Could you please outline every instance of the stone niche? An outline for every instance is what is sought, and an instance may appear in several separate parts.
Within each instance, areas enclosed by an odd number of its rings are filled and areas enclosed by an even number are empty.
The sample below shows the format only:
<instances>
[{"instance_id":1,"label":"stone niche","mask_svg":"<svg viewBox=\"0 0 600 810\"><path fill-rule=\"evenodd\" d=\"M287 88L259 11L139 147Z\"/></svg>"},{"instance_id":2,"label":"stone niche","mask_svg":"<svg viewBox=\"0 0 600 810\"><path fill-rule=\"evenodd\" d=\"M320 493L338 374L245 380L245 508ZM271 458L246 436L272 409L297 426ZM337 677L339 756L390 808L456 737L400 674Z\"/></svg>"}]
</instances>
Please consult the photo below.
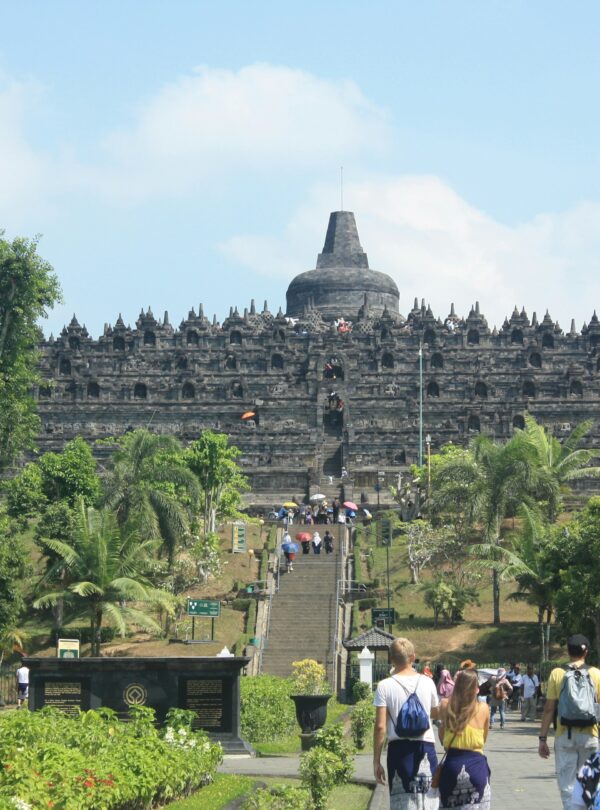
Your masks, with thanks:
<instances>
[{"instance_id":1,"label":"stone niche","mask_svg":"<svg viewBox=\"0 0 600 810\"><path fill-rule=\"evenodd\" d=\"M249 753L252 748L240 738L240 674L250 658L188 657L182 658L90 658L74 659L28 658L23 662L30 668L29 708L34 711L50 705L68 713L108 707L116 711L121 718L127 719L130 706L147 706L155 709L157 722L163 723L169 708L191 709L196 712L195 728L205 730L213 740L222 743L225 753Z\"/></svg>"}]
</instances>

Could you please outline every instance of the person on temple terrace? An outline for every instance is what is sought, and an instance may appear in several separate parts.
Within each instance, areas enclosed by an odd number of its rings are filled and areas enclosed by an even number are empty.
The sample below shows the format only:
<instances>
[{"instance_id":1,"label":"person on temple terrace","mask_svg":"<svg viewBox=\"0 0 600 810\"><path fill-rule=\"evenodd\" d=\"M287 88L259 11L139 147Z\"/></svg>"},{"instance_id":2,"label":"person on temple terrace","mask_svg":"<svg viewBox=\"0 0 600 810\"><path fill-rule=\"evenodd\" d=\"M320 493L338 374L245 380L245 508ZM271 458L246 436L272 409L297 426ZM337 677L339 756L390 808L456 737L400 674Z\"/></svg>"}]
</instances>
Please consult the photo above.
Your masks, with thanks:
<instances>
[{"instance_id":1,"label":"person on temple terrace","mask_svg":"<svg viewBox=\"0 0 600 810\"><path fill-rule=\"evenodd\" d=\"M374 699L376 710L373 741L373 766L375 779L379 784L386 784L386 773L380 760L386 733L388 738L387 759L387 775L390 798L390 810L437 810L440 801L437 793L431 790L431 780L437 764L433 732L430 721L428 728L419 737L401 738L395 732L396 721L401 708L412 693L416 693L425 713L430 717L431 709L438 706L439 700L433 680L418 673L413 667L415 653L413 644L407 638L396 638L390 646L390 657L393 668L391 676L379 682Z\"/></svg>"},{"instance_id":2,"label":"person on temple terrace","mask_svg":"<svg viewBox=\"0 0 600 810\"><path fill-rule=\"evenodd\" d=\"M578 771L585 762L598 748L598 725L593 715L595 699L597 703L600 690L600 670L594 667L587 667L586 660L590 645L589 640L583 634L576 634L567 639L567 648L570 662L566 671L559 667L553 669L549 676L546 693L546 700L540 728L538 753L541 758L549 758L548 733L556 711L557 715L554 748L557 781L564 810L572 810L572 794ZM565 717L563 711L567 714L574 713L572 696L574 687L583 697L589 685L588 712L591 721L586 725L563 723L570 717ZM579 684L582 689L578 691L575 684ZM583 706L582 698L577 701Z\"/></svg>"}]
</instances>

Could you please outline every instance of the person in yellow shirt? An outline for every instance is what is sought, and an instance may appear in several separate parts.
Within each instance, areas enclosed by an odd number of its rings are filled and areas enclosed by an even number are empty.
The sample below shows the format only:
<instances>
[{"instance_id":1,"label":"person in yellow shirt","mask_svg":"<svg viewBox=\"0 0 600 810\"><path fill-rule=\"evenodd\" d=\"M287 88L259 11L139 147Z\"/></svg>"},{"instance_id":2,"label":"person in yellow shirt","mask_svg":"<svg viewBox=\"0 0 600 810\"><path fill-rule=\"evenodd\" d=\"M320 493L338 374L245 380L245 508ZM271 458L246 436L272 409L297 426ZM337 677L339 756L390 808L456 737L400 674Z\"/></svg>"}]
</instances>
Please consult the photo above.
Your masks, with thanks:
<instances>
[{"instance_id":1,"label":"person in yellow shirt","mask_svg":"<svg viewBox=\"0 0 600 810\"><path fill-rule=\"evenodd\" d=\"M478 678L476 670L463 670L457 674L454 689L449 699L443 699L439 707L432 709L431 717L440 720L440 738L446 751L439 780L440 808L466 809L475 807L479 810L491 810L490 768L483 751L488 734L490 714L487 704L478 701Z\"/></svg>"},{"instance_id":2,"label":"person in yellow shirt","mask_svg":"<svg viewBox=\"0 0 600 810\"><path fill-rule=\"evenodd\" d=\"M589 714L590 723L584 726L585 720L571 724L561 722L561 712L558 711L554 745L557 781L564 810L572 810L572 794L578 771L591 754L598 749L598 726L593 714ZM568 638L567 647L570 661L567 671L561 668L553 668L548 681L546 698L540 731L538 752L540 757L548 758L550 754L547 739L549 728L559 707L560 698L566 687L565 676L567 672L578 670L581 674L574 677L590 680L596 706L600 692L600 670L594 667L587 667L586 660L590 645L589 641L583 634L577 634Z\"/></svg>"}]
</instances>

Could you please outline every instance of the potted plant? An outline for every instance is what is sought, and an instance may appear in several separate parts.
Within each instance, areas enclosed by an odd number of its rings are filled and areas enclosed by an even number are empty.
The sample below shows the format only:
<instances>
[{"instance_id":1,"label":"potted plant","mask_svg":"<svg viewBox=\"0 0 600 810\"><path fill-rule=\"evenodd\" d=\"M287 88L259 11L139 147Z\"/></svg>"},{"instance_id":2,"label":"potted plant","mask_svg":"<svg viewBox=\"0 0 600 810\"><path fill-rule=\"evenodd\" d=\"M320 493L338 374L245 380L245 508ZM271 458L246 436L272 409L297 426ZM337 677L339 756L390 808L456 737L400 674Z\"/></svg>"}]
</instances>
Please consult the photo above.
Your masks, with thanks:
<instances>
[{"instance_id":1,"label":"potted plant","mask_svg":"<svg viewBox=\"0 0 600 810\"><path fill-rule=\"evenodd\" d=\"M292 690L291 699L295 702L296 712L296 718L302 730L302 750L307 750L310 746L314 733L324 725L327 717L327 704L331 696L331 691L326 679L326 671L323 665L312 659L303 659L292 664L293 670L291 678L292 682Z\"/></svg>"}]
</instances>

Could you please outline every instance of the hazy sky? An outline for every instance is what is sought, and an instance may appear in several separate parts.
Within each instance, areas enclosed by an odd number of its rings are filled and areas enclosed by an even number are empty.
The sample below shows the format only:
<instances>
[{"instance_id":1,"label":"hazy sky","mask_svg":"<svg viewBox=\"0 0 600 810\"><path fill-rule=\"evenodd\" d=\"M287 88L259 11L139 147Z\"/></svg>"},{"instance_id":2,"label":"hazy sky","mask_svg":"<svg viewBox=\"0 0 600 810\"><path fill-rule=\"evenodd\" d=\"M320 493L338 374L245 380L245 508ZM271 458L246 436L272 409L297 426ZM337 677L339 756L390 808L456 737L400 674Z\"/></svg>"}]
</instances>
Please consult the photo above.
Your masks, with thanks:
<instances>
[{"instance_id":1,"label":"hazy sky","mask_svg":"<svg viewBox=\"0 0 600 810\"><path fill-rule=\"evenodd\" d=\"M66 302L51 314L45 329L56 333L75 311L95 336L120 313L133 324L142 305L161 315L167 308L175 325L202 300L206 313L224 319L231 305L248 306L251 297L285 309L285 290L294 274L312 268L323 243L329 212L340 207L339 166L344 165L344 208L354 211L371 267L392 274L400 288L402 313L410 310L415 295L430 302L435 313L444 317L452 301L464 315L477 298L490 323L500 323L516 304L543 316L546 309L567 329L573 316L579 329L600 301L599 3L538 1L407 2L242 1L130 0L4 2L1 6L0 71L0 224L7 236L43 234L39 252L56 267Z\"/></svg>"}]
</instances>

